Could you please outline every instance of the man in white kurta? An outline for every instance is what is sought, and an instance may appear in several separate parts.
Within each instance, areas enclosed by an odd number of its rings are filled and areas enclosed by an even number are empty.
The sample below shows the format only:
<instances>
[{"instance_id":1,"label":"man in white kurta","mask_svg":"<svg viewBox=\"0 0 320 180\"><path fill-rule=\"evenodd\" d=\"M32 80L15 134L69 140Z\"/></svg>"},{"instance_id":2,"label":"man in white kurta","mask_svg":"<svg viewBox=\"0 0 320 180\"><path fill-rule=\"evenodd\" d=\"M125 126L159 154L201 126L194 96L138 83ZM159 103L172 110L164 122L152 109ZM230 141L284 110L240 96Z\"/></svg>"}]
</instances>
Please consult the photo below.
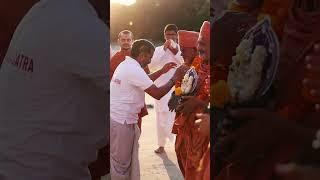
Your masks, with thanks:
<instances>
[{"instance_id":1,"label":"man in white kurta","mask_svg":"<svg viewBox=\"0 0 320 180\"><path fill-rule=\"evenodd\" d=\"M110 83L110 116L111 120L110 135L110 153L111 175L111 179L116 180L140 180L140 174L138 156L138 141L140 134L140 130L137 124L139 117L138 115L144 106L145 98L145 92L157 99L160 99L168 93L172 88L177 80L181 80L188 68L184 66L179 66L173 76L162 86L158 87L152 82L171 69L176 66L174 63L168 63L160 70L152 74L147 75L143 68L144 68L149 64L154 53L154 45L149 41L142 39L134 42L132 46L131 56L126 56L125 60L119 64L115 71Z\"/></svg>"},{"instance_id":2,"label":"man in white kurta","mask_svg":"<svg viewBox=\"0 0 320 180\"><path fill-rule=\"evenodd\" d=\"M22 20L15 31L0 71L0 180L61 180L65 179L90 180L88 164L96 159L96 151L107 144L107 135L106 130L109 124L106 119L108 106L108 75L106 70L109 51L108 29L105 23L99 19L97 12L93 6L86 0L43 0L36 4Z\"/></svg>"},{"instance_id":3,"label":"man in white kurta","mask_svg":"<svg viewBox=\"0 0 320 180\"><path fill-rule=\"evenodd\" d=\"M176 25L172 24L168 24L164 30L164 37L166 41L163 46L156 47L153 57L150 64L148 65L150 70L154 71L159 69L167 63L172 62L176 63L179 67L183 62L183 59L177 43L177 33L178 29ZM157 125L157 130L158 144L159 148L154 151L157 153L163 153L164 149L167 139L174 141L174 134L171 133L171 131L175 117L175 112L170 112L168 107L168 103L174 88L166 94L166 95L159 100L155 100L156 121ZM172 77L175 72L175 69L171 69L170 71L165 74L161 76L154 82L156 86L160 87L168 81Z\"/></svg>"},{"instance_id":4,"label":"man in white kurta","mask_svg":"<svg viewBox=\"0 0 320 180\"><path fill-rule=\"evenodd\" d=\"M131 57L127 56L125 60L118 66L110 83L110 98L111 135L110 133L111 141L111 178L120 180L139 179L139 171L140 172L138 163L133 162L137 160L138 152L137 144L140 135L140 131L137 125L138 121L138 114L144 106L145 96L144 90L153 85L153 81L148 76L137 61ZM138 173L137 175L133 175L132 173ZM131 168L136 168L135 170L131 170Z\"/></svg>"}]
</instances>

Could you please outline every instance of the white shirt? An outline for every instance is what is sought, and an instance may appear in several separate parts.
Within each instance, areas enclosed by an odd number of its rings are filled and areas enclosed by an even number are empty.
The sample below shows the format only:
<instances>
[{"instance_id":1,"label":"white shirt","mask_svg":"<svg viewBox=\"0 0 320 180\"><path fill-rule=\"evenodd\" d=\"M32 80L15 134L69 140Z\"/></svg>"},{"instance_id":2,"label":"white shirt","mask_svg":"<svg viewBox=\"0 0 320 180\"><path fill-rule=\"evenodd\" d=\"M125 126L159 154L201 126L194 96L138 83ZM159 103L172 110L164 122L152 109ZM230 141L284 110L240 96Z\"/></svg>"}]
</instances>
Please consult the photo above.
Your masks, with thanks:
<instances>
[{"instance_id":1,"label":"white shirt","mask_svg":"<svg viewBox=\"0 0 320 180\"><path fill-rule=\"evenodd\" d=\"M87 0L42 0L33 7L21 21L14 34L0 71L0 177L17 180L38 179L54 180L61 179L74 179L87 180L91 178L87 168L88 164L96 159L97 149L103 147L107 142L107 135L106 131L108 124L106 120L108 105L107 93L109 76L106 71L109 53L109 42L107 26L99 19L95 10Z\"/></svg>"},{"instance_id":2,"label":"white shirt","mask_svg":"<svg viewBox=\"0 0 320 180\"><path fill-rule=\"evenodd\" d=\"M111 120L122 124L126 123L129 124L133 124L137 123L138 119L138 114L144 106L145 100L145 90L153 85L153 81L149 77L138 62L130 57L127 56L125 60L121 63L119 65L116 69L110 83L110 116Z\"/></svg>"},{"instance_id":3,"label":"white shirt","mask_svg":"<svg viewBox=\"0 0 320 180\"><path fill-rule=\"evenodd\" d=\"M163 47L165 46L158 46L160 47L156 47L154 54L151 60L151 62L148 66L151 71L155 71L160 69L166 64L170 62L173 62L177 64L177 66L178 66L182 65L184 61L181 55L181 51L179 50L177 54L175 55L168 49L165 51ZM159 100L155 100L155 110L158 112L169 112L168 103L169 100L174 89L174 86L168 93ZM157 87L160 87L165 84L172 78L174 74L176 69L172 69L166 73L162 75L157 79L154 82Z\"/></svg>"}]
</instances>

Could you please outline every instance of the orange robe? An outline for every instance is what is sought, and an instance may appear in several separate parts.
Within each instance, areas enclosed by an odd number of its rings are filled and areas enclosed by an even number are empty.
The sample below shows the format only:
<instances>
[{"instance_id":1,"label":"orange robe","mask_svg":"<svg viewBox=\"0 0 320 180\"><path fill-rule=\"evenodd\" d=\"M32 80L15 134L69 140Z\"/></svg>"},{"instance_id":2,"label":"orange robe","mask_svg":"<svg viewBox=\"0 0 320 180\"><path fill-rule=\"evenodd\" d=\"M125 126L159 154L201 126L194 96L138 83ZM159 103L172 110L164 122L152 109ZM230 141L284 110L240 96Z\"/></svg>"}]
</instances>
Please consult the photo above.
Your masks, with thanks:
<instances>
[{"instance_id":1,"label":"orange robe","mask_svg":"<svg viewBox=\"0 0 320 180\"><path fill-rule=\"evenodd\" d=\"M199 170L201 160L204 156L208 149L208 145L210 141L210 137L204 136L197 131L194 124L196 119L194 114L202 112L200 110L196 110L189 116L184 116L183 114L177 113L172 132L177 135L175 145L176 154L177 156L180 169L186 180L193 180L197 177L204 172L204 169ZM195 96L199 99L204 101L209 102L210 87L210 65L205 65L203 64L200 66L193 65L199 68L197 72L199 77Z\"/></svg>"},{"instance_id":2,"label":"orange robe","mask_svg":"<svg viewBox=\"0 0 320 180\"><path fill-rule=\"evenodd\" d=\"M195 176L195 180L210 180L210 143L203 157L200 162L200 166L199 166L197 175Z\"/></svg>"},{"instance_id":3,"label":"orange robe","mask_svg":"<svg viewBox=\"0 0 320 180\"><path fill-rule=\"evenodd\" d=\"M320 113L314 110L314 102L307 97L304 91L301 83L304 77L308 75L304 71L304 58L308 53L308 47L312 47L313 41L320 38L319 32L320 26L313 23L320 20L320 12L314 13L306 13L300 8L296 9L290 9L289 16L285 26L284 33L282 35L281 52L278 77L277 78L279 83L276 101L277 99L277 112L281 117L289 120L296 121L305 127L320 128L320 123L319 119ZM276 164L289 162L295 159L299 156L299 149L294 139L288 139L288 142L274 146L272 150L263 158L252 164L246 166L238 164L226 168L214 179L221 180L261 180L282 179L279 177L275 177L274 169ZM304 52L303 56L299 56Z\"/></svg>"}]
</instances>

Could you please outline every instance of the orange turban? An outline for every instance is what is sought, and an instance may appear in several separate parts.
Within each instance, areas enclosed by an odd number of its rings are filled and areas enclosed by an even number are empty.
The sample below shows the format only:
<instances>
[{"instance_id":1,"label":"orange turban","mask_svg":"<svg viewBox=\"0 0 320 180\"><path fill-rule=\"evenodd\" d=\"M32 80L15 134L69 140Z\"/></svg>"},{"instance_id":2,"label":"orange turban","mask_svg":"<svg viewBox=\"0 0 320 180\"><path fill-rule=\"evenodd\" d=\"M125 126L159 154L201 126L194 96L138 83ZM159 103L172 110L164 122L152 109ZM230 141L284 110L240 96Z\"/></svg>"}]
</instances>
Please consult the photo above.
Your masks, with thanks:
<instances>
[{"instance_id":1,"label":"orange turban","mask_svg":"<svg viewBox=\"0 0 320 180\"><path fill-rule=\"evenodd\" d=\"M190 48L197 47L197 43L199 35L199 33L194 31L190 31L180 30L178 32L178 36L179 44L180 46Z\"/></svg>"},{"instance_id":2,"label":"orange turban","mask_svg":"<svg viewBox=\"0 0 320 180\"><path fill-rule=\"evenodd\" d=\"M204 21L200 30L200 37L203 37L205 40L210 41L210 22L208 21Z\"/></svg>"}]
</instances>

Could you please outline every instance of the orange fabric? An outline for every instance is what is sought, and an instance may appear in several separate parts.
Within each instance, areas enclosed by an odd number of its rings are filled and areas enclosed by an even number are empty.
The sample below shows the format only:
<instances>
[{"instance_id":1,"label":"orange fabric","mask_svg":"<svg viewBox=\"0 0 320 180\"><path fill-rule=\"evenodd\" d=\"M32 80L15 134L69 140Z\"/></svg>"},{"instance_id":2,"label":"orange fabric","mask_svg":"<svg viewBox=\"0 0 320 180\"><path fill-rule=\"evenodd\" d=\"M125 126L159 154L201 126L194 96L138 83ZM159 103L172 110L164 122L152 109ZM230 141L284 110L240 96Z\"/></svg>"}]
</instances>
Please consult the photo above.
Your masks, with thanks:
<instances>
[{"instance_id":1,"label":"orange fabric","mask_svg":"<svg viewBox=\"0 0 320 180\"><path fill-rule=\"evenodd\" d=\"M124 61L126 56L130 56L131 53L129 52L118 51L118 53L117 51L111 59L110 62L110 80L111 80L114 73L114 72L120 63Z\"/></svg>"},{"instance_id":2,"label":"orange fabric","mask_svg":"<svg viewBox=\"0 0 320 180\"><path fill-rule=\"evenodd\" d=\"M194 31L189 31L182 30L178 31L178 38L179 44L180 46L190 48L197 47L197 43L199 35L199 33Z\"/></svg>"},{"instance_id":3,"label":"orange fabric","mask_svg":"<svg viewBox=\"0 0 320 180\"><path fill-rule=\"evenodd\" d=\"M195 70L198 71L199 70L202 63L202 58L198 56L196 56L192 62L192 65L191 66L195 67Z\"/></svg>"},{"instance_id":4,"label":"orange fabric","mask_svg":"<svg viewBox=\"0 0 320 180\"><path fill-rule=\"evenodd\" d=\"M282 1L276 0L269 0L267 1L263 1L262 8L261 6L260 14L258 18L265 16L263 15L268 15L271 19L272 26L276 33L279 39L283 38L282 37L285 24L286 21L288 17L289 12L288 10L291 4L292 0L280 0Z\"/></svg>"},{"instance_id":5,"label":"orange fabric","mask_svg":"<svg viewBox=\"0 0 320 180\"><path fill-rule=\"evenodd\" d=\"M203 37L205 40L210 41L210 22L208 21L204 21L200 30L200 37Z\"/></svg>"},{"instance_id":6,"label":"orange fabric","mask_svg":"<svg viewBox=\"0 0 320 180\"><path fill-rule=\"evenodd\" d=\"M204 136L198 132L195 126L195 114L202 112L199 110L195 110L190 116L186 116L182 114L177 113L172 132L177 134L175 148L180 168L186 180L195 180L199 173L204 173L198 171L199 165L200 167L200 162L208 148L208 145L210 141L210 137ZM206 65L202 64L197 72L199 76L196 95L197 98L207 102L209 102L210 96L210 65Z\"/></svg>"},{"instance_id":7,"label":"orange fabric","mask_svg":"<svg viewBox=\"0 0 320 180\"><path fill-rule=\"evenodd\" d=\"M303 79L307 74L304 74L304 67L303 56L301 61L296 60L301 54L302 50L306 50L310 42L316 39L319 39L317 28L314 24L305 23L306 20L313 20L311 17L317 13L308 14L311 16L298 15L300 14L291 9L292 13L287 22L281 44L281 55L279 69L278 79L280 83L278 85L277 107L278 113L281 117L292 121L296 121L304 127L320 128L319 113L314 111L314 103L305 93L301 83ZM267 180L276 179L281 180L281 178L274 175L274 168L277 163L285 163L296 159L299 154L296 142L295 143L293 138L293 142L289 142L276 146L275 145L270 153L265 154L265 158L259 160L253 164L247 166L239 165L234 165L233 169L230 167L225 168L216 179L219 180ZM318 15L317 19L320 19L319 10ZM304 54L307 55L308 51Z\"/></svg>"},{"instance_id":8,"label":"orange fabric","mask_svg":"<svg viewBox=\"0 0 320 180\"><path fill-rule=\"evenodd\" d=\"M200 166L199 166L197 175L195 180L210 180L210 143L209 145L202 159L201 158Z\"/></svg>"}]
</instances>

